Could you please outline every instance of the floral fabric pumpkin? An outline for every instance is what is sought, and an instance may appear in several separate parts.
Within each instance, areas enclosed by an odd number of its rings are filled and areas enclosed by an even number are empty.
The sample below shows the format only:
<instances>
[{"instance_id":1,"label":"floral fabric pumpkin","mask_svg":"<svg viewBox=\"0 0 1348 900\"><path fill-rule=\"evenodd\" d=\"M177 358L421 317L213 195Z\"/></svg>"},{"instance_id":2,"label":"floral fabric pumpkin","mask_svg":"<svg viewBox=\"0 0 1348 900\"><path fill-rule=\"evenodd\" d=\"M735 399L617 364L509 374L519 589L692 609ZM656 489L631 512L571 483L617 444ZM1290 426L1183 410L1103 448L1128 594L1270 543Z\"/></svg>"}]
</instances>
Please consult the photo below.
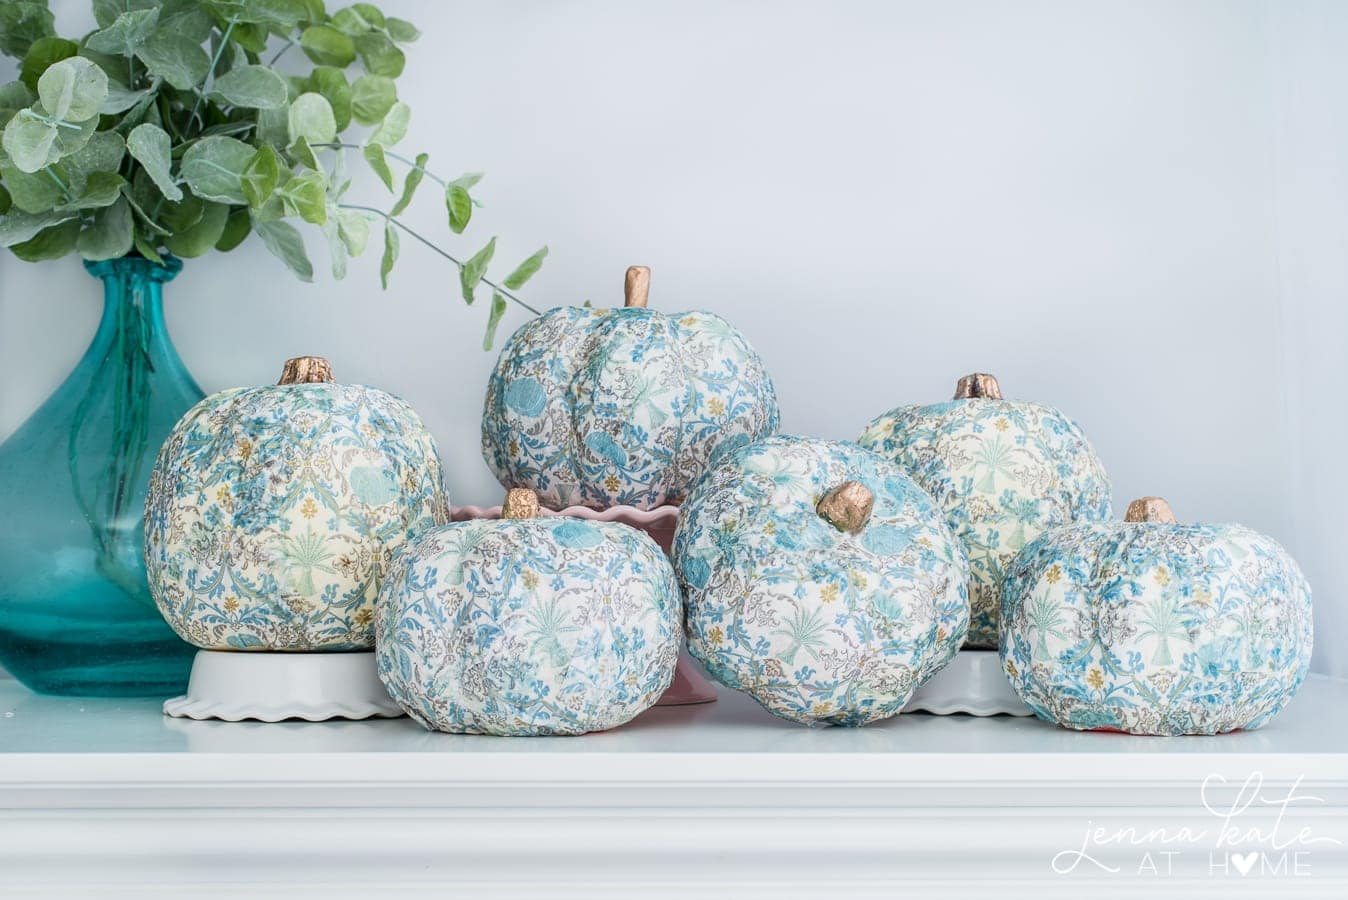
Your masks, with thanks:
<instances>
[{"instance_id":1,"label":"floral fabric pumpkin","mask_svg":"<svg viewBox=\"0 0 1348 900\"><path fill-rule=\"evenodd\" d=\"M674 574L664 553L646 534L621 524L564 517L534 517L538 502L530 490L511 490L501 520L472 520L428 530L401 552L381 593L377 622L378 671L392 698L426 728L459 733L506 735L567 735L609 729L625 723L655 703L670 684L679 652L681 605Z\"/></svg>"},{"instance_id":2,"label":"floral fabric pumpkin","mask_svg":"<svg viewBox=\"0 0 1348 900\"><path fill-rule=\"evenodd\" d=\"M751 694L772 713L805 724L861 725L899 713L916 689L955 655L968 627L967 566L962 550L931 498L895 465L856 445L780 435L722 453L682 506L673 554L685 596L689 649L722 684Z\"/></svg>"},{"instance_id":3,"label":"floral fabric pumpkin","mask_svg":"<svg viewBox=\"0 0 1348 900\"><path fill-rule=\"evenodd\" d=\"M599 509L628 504L645 510L681 501L718 444L750 441L777 432L779 413L773 384L759 356L738 331L712 312L662 313L645 308L649 271L636 266L628 270L626 307L610 310L560 306L523 325L506 344L490 379L482 422L483 458L504 487L531 487L549 509L578 505Z\"/></svg>"},{"instance_id":4,"label":"floral fabric pumpkin","mask_svg":"<svg viewBox=\"0 0 1348 900\"><path fill-rule=\"evenodd\" d=\"M145 518L146 558L151 593L165 619L184 640L206 649L313 651L371 649L375 599L392 554L413 535L448 518L441 468L432 438L410 405L375 388L333 383L326 360L303 358L289 361L280 385L226 390L204 399L184 416L161 448L150 482Z\"/></svg>"},{"instance_id":5,"label":"floral fabric pumpkin","mask_svg":"<svg viewBox=\"0 0 1348 900\"><path fill-rule=\"evenodd\" d=\"M1055 408L1035 403L1004 400L994 377L979 373L960 379L954 400L940 403L899 407L873 421L858 442L896 462L936 499L955 533L963 543L971 566L969 647L994 649L997 645L1000 586L1008 562L1043 530L1078 521L1105 521L1111 513L1111 489L1104 468L1079 426Z\"/></svg>"},{"instance_id":6,"label":"floral fabric pumpkin","mask_svg":"<svg viewBox=\"0 0 1348 900\"><path fill-rule=\"evenodd\" d=\"M1149 735L1208 734L1260 727L1291 699L1307 673L1312 649L1312 594L1297 565L1275 540L1239 525L1177 524L1162 500L1147 498L1131 505L1125 523L1073 525L1049 531L1024 549L1011 566L1003 591L1002 664L1015 690L1038 716L1070 728L1116 730Z\"/></svg>"}]
</instances>

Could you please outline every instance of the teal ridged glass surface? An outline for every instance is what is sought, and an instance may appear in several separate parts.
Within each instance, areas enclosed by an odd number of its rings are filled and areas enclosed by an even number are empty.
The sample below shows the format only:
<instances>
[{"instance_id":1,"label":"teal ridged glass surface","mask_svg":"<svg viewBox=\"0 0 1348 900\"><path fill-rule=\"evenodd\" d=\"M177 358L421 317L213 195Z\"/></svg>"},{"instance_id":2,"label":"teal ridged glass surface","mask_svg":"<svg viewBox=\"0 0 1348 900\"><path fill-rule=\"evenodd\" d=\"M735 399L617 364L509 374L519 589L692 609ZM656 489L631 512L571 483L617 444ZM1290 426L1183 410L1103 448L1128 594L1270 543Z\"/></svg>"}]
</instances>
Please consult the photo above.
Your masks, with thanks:
<instances>
[{"instance_id":1,"label":"teal ridged glass surface","mask_svg":"<svg viewBox=\"0 0 1348 900\"><path fill-rule=\"evenodd\" d=\"M186 369L168 337L162 310L162 286L181 271L181 261L167 257L164 265L132 257L85 264L88 271L103 282L104 310L96 335L78 366L49 399L0 448L0 506L6 521L0 547L0 662L27 687L45 693L93 696L168 696L185 688L194 649L179 639L161 617L148 591L143 556L143 508L154 455L174 424L203 394ZM33 298L33 302L63 302L63 298Z\"/></svg>"}]
</instances>

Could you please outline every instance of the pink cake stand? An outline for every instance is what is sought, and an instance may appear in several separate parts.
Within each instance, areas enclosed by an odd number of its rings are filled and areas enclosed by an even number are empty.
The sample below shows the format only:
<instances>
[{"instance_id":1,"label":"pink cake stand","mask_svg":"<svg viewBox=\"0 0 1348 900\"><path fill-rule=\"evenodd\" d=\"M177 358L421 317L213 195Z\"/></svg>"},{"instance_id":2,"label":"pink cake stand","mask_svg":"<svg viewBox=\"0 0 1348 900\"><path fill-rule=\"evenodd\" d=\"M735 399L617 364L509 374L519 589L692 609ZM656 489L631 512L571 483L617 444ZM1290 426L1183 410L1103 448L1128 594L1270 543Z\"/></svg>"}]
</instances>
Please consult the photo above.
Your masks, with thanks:
<instances>
[{"instance_id":1,"label":"pink cake stand","mask_svg":"<svg viewBox=\"0 0 1348 900\"><path fill-rule=\"evenodd\" d=\"M665 505L652 510L643 510L626 505L599 511L580 506L572 506L559 511L540 509L540 516L567 516L595 521L614 521L644 531L669 555L673 541L679 508L673 505ZM672 682L656 705L661 706L681 706L714 702L717 698L713 687L699 672L684 647L681 653ZM451 519L456 522L480 518L500 518L502 507L498 505L493 507L457 506L451 509Z\"/></svg>"}]
</instances>

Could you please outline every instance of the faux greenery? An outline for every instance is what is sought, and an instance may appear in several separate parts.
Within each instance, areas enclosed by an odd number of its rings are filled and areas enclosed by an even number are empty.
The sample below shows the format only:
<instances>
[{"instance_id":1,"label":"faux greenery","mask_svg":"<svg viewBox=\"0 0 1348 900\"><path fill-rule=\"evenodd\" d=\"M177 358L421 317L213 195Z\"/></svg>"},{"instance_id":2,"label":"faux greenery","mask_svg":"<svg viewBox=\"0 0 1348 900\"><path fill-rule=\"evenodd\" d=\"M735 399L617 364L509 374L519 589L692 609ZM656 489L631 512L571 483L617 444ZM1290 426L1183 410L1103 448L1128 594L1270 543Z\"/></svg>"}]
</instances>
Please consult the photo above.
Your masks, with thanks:
<instances>
[{"instance_id":1,"label":"faux greenery","mask_svg":"<svg viewBox=\"0 0 1348 900\"><path fill-rule=\"evenodd\" d=\"M437 184L443 193L449 229L462 234L472 217L478 173L447 180L429 171L425 152L410 158L393 151L407 131L411 109L398 99L396 80L404 70L404 46L420 36L416 27L363 2L329 12L320 0L92 0L97 29L77 41L57 36L46 0L3 0L0 4L0 51L20 61L20 79L0 86L0 243L25 261L48 260L74 252L91 261L137 253L158 262L167 252L185 258L233 250L253 233L302 280L312 280L313 271L298 224L320 230L330 250L333 276L344 277L348 259L366 249L372 221L383 226L382 282L385 288L398 255L400 230L415 237L459 267L461 296L471 304L481 284L492 291L484 348L489 348L508 299L536 312L513 293L539 269L548 250L542 247L498 283L485 277L495 249L495 238L463 261L406 226L400 218L425 178ZM356 150L397 200L387 209L347 200L346 157ZM274 68L280 58L298 51L312 63L302 75L282 75ZM407 168L399 185L391 163Z\"/></svg>"}]
</instances>

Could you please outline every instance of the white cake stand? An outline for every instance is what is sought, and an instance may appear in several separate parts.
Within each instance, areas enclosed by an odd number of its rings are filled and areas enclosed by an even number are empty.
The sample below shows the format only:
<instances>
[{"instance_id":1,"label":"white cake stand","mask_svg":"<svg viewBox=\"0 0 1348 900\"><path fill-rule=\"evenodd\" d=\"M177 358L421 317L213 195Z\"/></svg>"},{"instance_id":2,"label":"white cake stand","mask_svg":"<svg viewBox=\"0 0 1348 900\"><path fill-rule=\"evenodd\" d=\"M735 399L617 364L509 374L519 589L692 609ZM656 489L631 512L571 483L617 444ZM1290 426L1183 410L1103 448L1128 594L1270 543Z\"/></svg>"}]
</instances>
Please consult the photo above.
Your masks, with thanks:
<instances>
[{"instance_id":1,"label":"white cake stand","mask_svg":"<svg viewBox=\"0 0 1348 900\"><path fill-rule=\"evenodd\" d=\"M307 720L393 718L404 714L390 698L377 675L374 652L287 653L277 652L239 652L199 650L195 658L187 694L165 701L163 711L166 716L196 719L218 719L234 722L251 719L270 723L292 718Z\"/></svg>"},{"instance_id":2,"label":"white cake stand","mask_svg":"<svg viewBox=\"0 0 1348 900\"><path fill-rule=\"evenodd\" d=\"M1029 716L1034 714L1016 695L1003 671L997 650L965 650L958 652L953 660L919 689L905 707L904 712L924 711L941 715L962 714L985 716L1004 714L1015 716Z\"/></svg>"}]
</instances>

